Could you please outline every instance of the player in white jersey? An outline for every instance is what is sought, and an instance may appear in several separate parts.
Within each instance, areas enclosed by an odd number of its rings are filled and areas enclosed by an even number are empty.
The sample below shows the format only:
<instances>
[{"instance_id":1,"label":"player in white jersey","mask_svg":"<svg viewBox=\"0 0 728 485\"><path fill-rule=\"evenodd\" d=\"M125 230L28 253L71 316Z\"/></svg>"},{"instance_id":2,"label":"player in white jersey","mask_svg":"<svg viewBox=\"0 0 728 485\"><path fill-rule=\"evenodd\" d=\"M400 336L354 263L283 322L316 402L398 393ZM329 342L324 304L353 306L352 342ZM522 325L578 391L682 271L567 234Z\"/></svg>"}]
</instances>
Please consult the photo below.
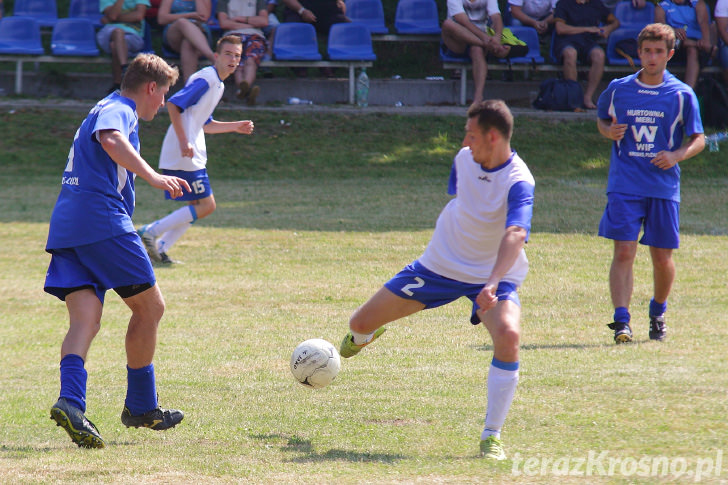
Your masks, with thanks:
<instances>
[{"instance_id":1,"label":"player in white jersey","mask_svg":"<svg viewBox=\"0 0 728 485\"><path fill-rule=\"evenodd\" d=\"M85 417L87 373L85 363L91 343L100 329L105 292L113 288L132 312L126 336L127 372L127 393L121 417L123 425L161 430L173 427L183 419L182 411L163 409L158 405L153 360L157 338L157 328L165 307L150 261L132 224L134 205L134 176L138 175L154 187L178 196L191 189L184 179L157 174L139 155L138 117L150 121L164 104L165 95L178 76L178 72L157 56L142 53L132 61L121 84L121 92L114 92L95 105L81 125L74 138L61 183L61 190L51 217L46 250L52 255L43 290L65 301L69 316L69 328L61 347L60 375L61 385L59 400L51 407L51 418L69 434L73 442L81 447L102 448L105 444L96 427Z\"/></svg>"},{"instance_id":2,"label":"player in white jersey","mask_svg":"<svg viewBox=\"0 0 728 485\"><path fill-rule=\"evenodd\" d=\"M439 216L433 236L423 255L396 275L351 316L349 330L339 350L342 357L352 357L383 333L385 324L423 310L444 305L464 296L474 302L470 319L473 324L483 322L493 341L494 353L488 376L488 404L480 445L482 455L500 461L506 457L500 439L500 432L511 404L518 381L520 326L520 304L517 291L529 270L524 248L530 232L535 182L527 167L510 145L513 123L512 114L504 102L499 100L488 100L471 106L468 111L463 147L455 158L451 174L449 193L457 196L448 203Z\"/></svg>"},{"instance_id":3,"label":"player in white jersey","mask_svg":"<svg viewBox=\"0 0 728 485\"><path fill-rule=\"evenodd\" d=\"M139 233L152 261L168 264L173 263L167 252L195 221L213 213L216 207L215 199L211 189L206 169L207 159L205 133L211 134L233 132L250 135L255 127L252 121L219 122L213 119L212 114L224 92L224 80L234 72L241 57L242 47L240 36L226 35L218 41L215 54L215 63L198 71L189 78L184 88L169 98L167 106L171 122L164 139L160 155L159 166L163 173L180 177L188 181L192 189L191 193L172 199L178 201L188 201L189 205L176 210L163 218L141 227Z\"/></svg>"},{"instance_id":4,"label":"player in white jersey","mask_svg":"<svg viewBox=\"0 0 728 485\"><path fill-rule=\"evenodd\" d=\"M599 235L614 241L614 253L609 275L610 294L614 308L614 321L607 326L613 330L615 343L631 342L632 338L629 308L633 286L633 266L637 250L640 231L645 228L639 243L649 246L653 268L654 293L649 305L649 339L661 341L666 337L665 313L668 298L675 276L675 266L671 254L679 245L680 163L700 153L705 143L697 98L691 88L678 80L665 69L674 52L675 36L673 27L656 23L645 26L638 36L638 52L642 67L639 72L611 82L598 101L598 129L602 135L613 141L607 188L607 204L599 226Z\"/></svg>"}]
</instances>

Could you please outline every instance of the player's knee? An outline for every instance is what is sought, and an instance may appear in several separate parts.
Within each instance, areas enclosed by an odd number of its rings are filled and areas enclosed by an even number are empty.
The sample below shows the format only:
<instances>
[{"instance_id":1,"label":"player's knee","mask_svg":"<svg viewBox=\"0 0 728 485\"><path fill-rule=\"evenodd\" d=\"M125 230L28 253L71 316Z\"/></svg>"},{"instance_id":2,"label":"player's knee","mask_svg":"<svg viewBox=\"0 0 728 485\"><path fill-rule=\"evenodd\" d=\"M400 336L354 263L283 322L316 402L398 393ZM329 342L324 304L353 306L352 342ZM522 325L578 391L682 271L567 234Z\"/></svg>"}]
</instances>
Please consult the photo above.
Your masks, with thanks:
<instances>
[{"instance_id":1,"label":"player's knee","mask_svg":"<svg viewBox=\"0 0 728 485\"><path fill-rule=\"evenodd\" d=\"M592 64L597 63L604 63L605 59L605 53L603 49L599 48L596 48L592 50L590 55Z\"/></svg>"}]
</instances>

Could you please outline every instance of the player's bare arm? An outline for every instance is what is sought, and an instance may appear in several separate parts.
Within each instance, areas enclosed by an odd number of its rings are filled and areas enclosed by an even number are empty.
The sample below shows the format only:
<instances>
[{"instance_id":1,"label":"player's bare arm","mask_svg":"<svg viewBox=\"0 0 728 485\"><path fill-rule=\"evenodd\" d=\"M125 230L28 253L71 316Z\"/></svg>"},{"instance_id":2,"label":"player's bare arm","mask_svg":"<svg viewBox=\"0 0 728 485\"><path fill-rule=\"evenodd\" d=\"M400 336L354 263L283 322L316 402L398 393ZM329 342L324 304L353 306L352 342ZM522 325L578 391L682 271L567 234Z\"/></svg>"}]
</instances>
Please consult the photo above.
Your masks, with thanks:
<instances>
[{"instance_id":1,"label":"player's bare arm","mask_svg":"<svg viewBox=\"0 0 728 485\"><path fill-rule=\"evenodd\" d=\"M599 132L605 137L609 139L614 141L618 141L622 139L627 129L627 124L621 124L617 123L615 117L610 120L598 119L597 122Z\"/></svg>"},{"instance_id":2,"label":"player's bare arm","mask_svg":"<svg viewBox=\"0 0 728 485\"><path fill-rule=\"evenodd\" d=\"M499 247L497 259L487 283L476 298L476 302L482 311L487 311L492 308L497 304L497 299L495 295L496 290L501 279L512 267L519 255L525 244L527 233L526 229L518 226L509 226L502 238Z\"/></svg>"},{"instance_id":3,"label":"player's bare arm","mask_svg":"<svg viewBox=\"0 0 728 485\"><path fill-rule=\"evenodd\" d=\"M153 187L168 191L173 198L179 197L183 194L183 190L189 192L191 191L189 184L185 180L175 177L162 175L153 170L151 166L144 160L134 148L125 136L116 130L103 130L98 133L98 138L103 148L115 163L134 173L146 181Z\"/></svg>"},{"instance_id":4,"label":"player's bare arm","mask_svg":"<svg viewBox=\"0 0 728 485\"><path fill-rule=\"evenodd\" d=\"M651 163L661 169L666 170L674 166L681 161L691 158L701 152L705 146L705 139L704 134L694 134L689 138L688 142L681 146L678 150L672 151L660 151L651 161Z\"/></svg>"},{"instance_id":5,"label":"player's bare arm","mask_svg":"<svg viewBox=\"0 0 728 485\"><path fill-rule=\"evenodd\" d=\"M254 129L254 121L246 120L231 122L222 122L213 120L205 125L203 129L205 133L212 134L235 132L237 133L249 135L253 133Z\"/></svg>"},{"instance_id":6,"label":"player's bare arm","mask_svg":"<svg viewBox=\"0 0 728 485\"><path fill-rule=\"evenodd\" d=\"M166 105L171 123L178 140L180 148L181 156L191 158L194 154L193 148L186 135L181 117L181 110L174 103L168 102Z\"/></svg>"}]
</instances>

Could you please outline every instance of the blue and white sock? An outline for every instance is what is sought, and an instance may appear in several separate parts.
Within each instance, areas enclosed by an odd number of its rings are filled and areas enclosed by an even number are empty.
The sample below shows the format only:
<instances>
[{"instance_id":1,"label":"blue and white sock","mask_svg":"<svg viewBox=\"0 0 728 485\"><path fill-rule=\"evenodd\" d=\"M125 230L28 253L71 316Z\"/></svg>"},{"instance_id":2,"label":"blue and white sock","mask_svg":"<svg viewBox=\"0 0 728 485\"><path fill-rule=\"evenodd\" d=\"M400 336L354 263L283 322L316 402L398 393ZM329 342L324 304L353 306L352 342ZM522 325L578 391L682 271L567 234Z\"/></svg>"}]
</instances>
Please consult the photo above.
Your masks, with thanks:
<instances>
[{"instance_id":1,"label":"blue and white sock","mask_svg":"<svg viewBox=\"0 0 728 485\"><path fill-rule=\"evenodd\" d=\"M146 233L154 237L159 237L168 231L180 225L193 223L197 218L197 213L195 207L192 205L187 205L176 210L161 219L151 223L146 228Z\"/></svg>"},{"instance_id":2,"label":"blue and white sock","mask_svg":"<svg viewBox=\"0 0 728 485\"><path fill-rule=\"evenodd\" d=\"M87 372L84 367L84 361L79 355L73 354L68 354L60 360L60 376L61 386L59 398L65 399L85 413L86 409L86 396Z\"/></svg>"},{"instance_id":3,"label":"blue and white sock","mask_svg":"<svg viewBox=\"0 0 728 485\"><path fill-rule=\"evenodd\" d=\"M191 223L179 225L164 233L159 237L158 242L158 251L161 253L166 253L185 232L191 227Z\"/></svg>"},{"instance_id":4,"label":"blue and white sock","mask_svg":"<svg viewBox=\"0 0 728 485\"><path fill-rule=\"evenodd\" d=\"M500 432L504 423L512 402L519 379L519 362L504 362L497 359L493 358L489 371L487 382L487 411L485 419L485 427L481 435L481 441L492 435L500 439Z\"/></svg>"},{"instance_id":5,"label":"blue and white sock","mask_svg":"<svg viewBox=\"0 0 728 485\"><path fill-rule=\"evenodd\" d=\"M133 415L141 415L158 407L154 368L153 364L138 369L134 369L127 367L127 376L128 384L125 405Z\"/></svg>"}]
</instances>

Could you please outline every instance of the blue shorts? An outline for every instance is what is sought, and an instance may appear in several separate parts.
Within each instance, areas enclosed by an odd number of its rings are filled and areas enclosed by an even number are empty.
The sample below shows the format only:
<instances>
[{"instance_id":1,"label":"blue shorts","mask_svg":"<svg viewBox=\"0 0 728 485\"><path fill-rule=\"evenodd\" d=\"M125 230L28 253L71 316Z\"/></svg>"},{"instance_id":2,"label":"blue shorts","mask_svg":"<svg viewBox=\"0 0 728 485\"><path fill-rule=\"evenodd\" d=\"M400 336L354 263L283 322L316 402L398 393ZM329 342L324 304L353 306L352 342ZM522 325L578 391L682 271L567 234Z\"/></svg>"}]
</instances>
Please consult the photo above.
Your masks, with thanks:
<instances>
[{"instance_id":1,"label":"blue shorts","mask_svg":"<svg viewBox=\"0 0 728 485\"><path fill-rule=\"evenodd\" d=\"M213 195L206 169L201 169L196 171L170 170L163 169L162 172L165 175L175 176L185 180L190 184L191 192L183 191L183 195L174 199L170 196L169 192L165 191L165 198L177 201L190 201L203 199Z\"/></svg>"},{"instance_id":2,"label":"blue shorts","mask_svg":"<svg viewBox=\"0 0 728 485\"><path fill-rule=\"evenodd\" d=\"M96 34L96 41L101 49L109 55L111 52L110 42L113 31L119 27L113 24L107 24L100 29ZM130 56L133 56L139 53L144 47L144 40L141 36L124 31L128 50Z\"/></svg>"},{"instance_id":3,"label":"blue shorts","mask_svg":"<svg viewBox=\"0 0 728 485\"><path fill-rule=\"evenodd\" d=\"M643 226L645 232L639 242L644 245L658 248L675 249L679 248L679 203L671 200L614 193L609 193L606 207L599 225L599 236L618 241L636 241Z\"/></svg>"},{"instance_id":4,"label":"blue shorts","mask_svg":"<svg viewBox=\"0 0 728 485\"><path fill-rule=\"evenodd\" d=\"M416 260L383 285L396 295L406 299L416 300L424 304L426 309L434 308L445 305L462 297L467 297L473 302L473 306L470 321L474 326L481 322L476 312L479 308L474 301L485 285L465 283L441 276L429 270ZM498 286L496 294L499 301L510 300L520 306L520 302L517 292L517 286L509 282L501 281Z\"/></svg>"},{"instance_id":5,"label":"blue shorts","mask_svg":"<svg viewBox=\"0 0 728 485\"><path fill-rule=\"evenodd\" d=\"M156 281L153 268L138 233L128 233L123 235L83 246L59 249L49 249L51 260L45 281L44 290L62 300L73 290L84 288L93 289L99 299L103 304L105 292L109 289L115 289L123 298L137 293L125 287L137 287L145 289L154 286Z\"/></svg>"}]
</instances>

